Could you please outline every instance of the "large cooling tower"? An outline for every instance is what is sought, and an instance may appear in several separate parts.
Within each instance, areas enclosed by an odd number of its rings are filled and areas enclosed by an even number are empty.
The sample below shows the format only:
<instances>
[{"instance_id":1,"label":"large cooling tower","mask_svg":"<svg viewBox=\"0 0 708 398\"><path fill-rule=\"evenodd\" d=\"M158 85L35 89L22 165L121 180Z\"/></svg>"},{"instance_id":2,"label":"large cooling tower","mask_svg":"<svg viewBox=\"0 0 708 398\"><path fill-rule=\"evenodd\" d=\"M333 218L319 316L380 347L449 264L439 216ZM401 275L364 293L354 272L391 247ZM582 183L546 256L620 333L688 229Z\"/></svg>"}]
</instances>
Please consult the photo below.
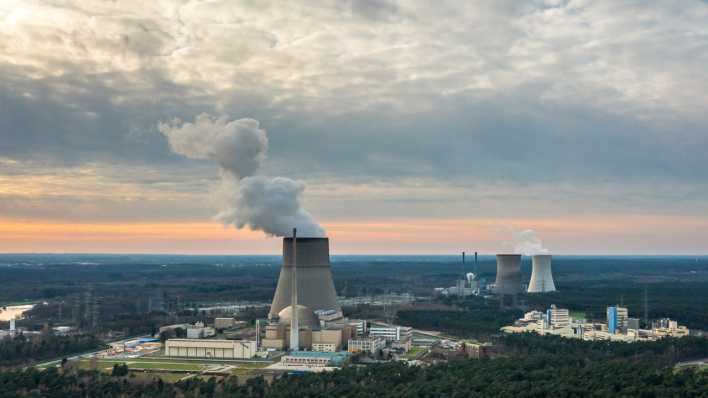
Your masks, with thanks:
<instances>
[{"instance_id":1,"label":"large cooling tower","mask_svg":"<svg viewBox=\"0 0 708 398\"><path fill-rule=\"evenodd\" d=\"M298 304L307 307L313 311L322 310L334 310L341 313L341 309L337 302L331 271L329 256L329 245L328 238L301 238L297 237L297 278ZM282 310L290 305L291 297L291 282L293 254L292 249L292 238L283 238L283 262L271 308L269 314L269 318L275 318Z\"/></svg>"},{"instance_id":2,"label":"large cooling tower","mask_svg":"<svg viewBox=\"0 0 708 398\"><path fill-rule=\"evenodd\" d=\"M555 287L551 269L551 255L532 255L532 273L527 292L532 293L536 293L551 292L556 290Z\"/></svg>"},{"instance_id":3,"label":"large cooling tower","mask_svg":"<svg viewBox=\"0 0 708 398\"><path fill-rule=\"evenodd\" d=\"M516 295L522 291L522 279L520 267L521 261L521 254L497 254L497 270L494 293L504 295Z\"/></svg>"}]
</instances>

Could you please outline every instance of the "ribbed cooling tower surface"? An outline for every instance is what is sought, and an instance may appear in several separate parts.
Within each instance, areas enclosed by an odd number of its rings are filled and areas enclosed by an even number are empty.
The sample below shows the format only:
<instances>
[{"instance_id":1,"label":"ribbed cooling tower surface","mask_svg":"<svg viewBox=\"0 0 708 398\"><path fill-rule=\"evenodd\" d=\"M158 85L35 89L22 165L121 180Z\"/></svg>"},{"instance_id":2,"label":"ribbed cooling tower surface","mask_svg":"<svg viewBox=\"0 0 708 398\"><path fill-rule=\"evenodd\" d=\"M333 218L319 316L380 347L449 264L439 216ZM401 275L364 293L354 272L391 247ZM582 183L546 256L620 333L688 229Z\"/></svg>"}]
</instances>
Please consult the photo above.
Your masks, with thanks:
<instances>
[{"instance_id":1,"label":"ribbed cooling tower surface","mask_svg":"<svg viewBox=\"0 0 708 398\"><path fill-rule=\"evenodd\" d=\"M527 292L534 293L551 292L556 290L552 274L551 262L552 256L550 255L534 255L532 258L532 273Z\"/></svg>"},{"instance_id":2,"label":"ribbed cooling tower surface","mask_svg":"<svg viewBox=\"0 0 708 398\"><path fill-rule=\"evenodd\" d=\"M329 243L328 238L297 238L297 277L298 305L306 306L313 311L322 310L334 310L341 313L341 309L336 300L336 294L332 277L329 255ZM269 318L273 318L279 314L281 310L289 306L291 297L290 286L293 265L292 238L283 238L283 262L271 308L269 312Z\"/></svg>"},{"instance_id":3,"label":"ribbed cooling tower surface","mask_svg":"<svg viewBox=\"0 0 708 398\"><path fill-rule=\"evenodd\" d=\"M521 254L499 254L496 256L497 260L497 270L494 293L506 295L514 295L520 293L522 290L522 279L520 267L521 261Z\"/></svg>"}]
</instances>

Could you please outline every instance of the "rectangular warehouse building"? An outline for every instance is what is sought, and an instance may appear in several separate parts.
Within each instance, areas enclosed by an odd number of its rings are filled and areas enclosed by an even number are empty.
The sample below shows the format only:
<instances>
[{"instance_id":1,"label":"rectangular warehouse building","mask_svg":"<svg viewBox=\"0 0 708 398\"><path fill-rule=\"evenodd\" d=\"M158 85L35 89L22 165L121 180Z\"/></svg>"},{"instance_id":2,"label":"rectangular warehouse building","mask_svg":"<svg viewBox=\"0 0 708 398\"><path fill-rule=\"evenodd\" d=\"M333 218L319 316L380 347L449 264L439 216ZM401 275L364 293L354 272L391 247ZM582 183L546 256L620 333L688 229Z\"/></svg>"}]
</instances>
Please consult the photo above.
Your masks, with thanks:
<instances>
[{"instance_id":1,"label":"rectangular warehouse building","mask_svg":"<svg viewBox=\"0 0 708 398\"><path fill-rule=\"evenodd\" d=\"M240 340L208 340L186 339L168 339L165 344L165 355L172 357L214 358L221 359L249 359L255 356L257 350L256 341Z\"/></svg>"}]
</instances>

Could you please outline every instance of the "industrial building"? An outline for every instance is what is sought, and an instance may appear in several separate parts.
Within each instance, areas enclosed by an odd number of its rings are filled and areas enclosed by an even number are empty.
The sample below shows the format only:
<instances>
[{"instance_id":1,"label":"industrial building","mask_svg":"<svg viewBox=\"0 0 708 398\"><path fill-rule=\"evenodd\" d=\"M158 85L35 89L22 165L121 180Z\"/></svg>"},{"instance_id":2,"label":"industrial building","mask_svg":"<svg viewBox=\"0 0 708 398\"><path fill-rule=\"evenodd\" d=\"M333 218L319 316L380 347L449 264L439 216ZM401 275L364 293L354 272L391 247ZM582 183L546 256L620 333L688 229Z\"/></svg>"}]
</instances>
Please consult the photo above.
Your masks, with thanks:
<instances>
[{"instance_id":1,"label":"industrial building","mask_svg":"<svg viewBox=\"0 0 708 398\"><path fill-rule=\"evenodd\" d=\"M607 307L607 318L608 332L611 334L615 334L625 332L627 329L628 309L625 307L621 307L616 305L614 306Z\"/></svg>"},{"instance_id":2,"label":"industrial building","mask_svg":"<svg viewBox=\"0 0 708 398\"><path fill-rule=\"evenodd\" d=\"M398 342L406 340L410 340L412 337L412 328L403 326L372 326L369 330L369 336L374 337L380 337L384 339L389 342Z\"/></svg>"},{"instance_id":3,"label":"industrial building","mask_svg":"<svg viewBox=\"0 0 708 398\"><path fill-rule=\"evenodd\" d=\"M596 323L573 319L568 316L569 310L552 306L546 312L534 311L527 312L524 317L516 321L513 326L505 326L500 329L506 333L519 333L532 332L542 335L555 335L567 338L575 338L590 341L613 341L624 342L653 341L668 337L684 337L689 335L689 329L683 326L679 326L677 322L666 319L655 322L651 330L639 329L638 319L627 317L628 312L626 307L612 306L607 309L608 323Z\"/></svg>"},{"instance_id":4,"label":"industrial building","mask_svg":"<svg viewBox=\"0 0 708 398\"><path fill-rule=\"evenodd\" d=\"M357 336L356 330L357 324L351 324L345 319L340 318L342 322L327 322L322 326L314 313L306 307L302 306L298 306L299 324L299 332L298 336L299 344L299 348L308 349L315 351L339 351L350 338ZM276 321L271 321L265 325L265 337L261 341L261 345L266 348L270 348L281 350L290 347L291 333L291 319L289 313L281 311L283 317Z\"/></svg>"},{"instance_id":5,"label":"industrial building","mask_svg":"<svg viewBox=\"0 0 708 398\"><path fill-rule=\"evenodd\" d=\"M207 338L215 336L216 332L214 328L206 326L203 322L198 322L193 325L187 326L186 333L188 339L198 339Z\"/></svg>"},{"instance_id":6,"label":"industrial building","mask_svg":"<svg viewBox=\"0 0 708 398\"><path fill-rule=\"evenodd\" d=\"M336 300L336 294L332 278L329 254L329 238L317 238L305 237L296 239L296 249L293 249L293 238L287 236L283 241L283 261L275 293L269 314L269 319L274 319L279 316L280 312L291 305L291 289L295 258L297 262L296 280L297 290L297 304L305 306L313 311L324 310L333 310L341 316L341 308Z\"/></svg>"},{"instance_id":7,"label":"industrial building","mask_svg":"<svg viewBox=\"0 0 708 398\"><path fill-rule=\"evenodd\" d=\"M548 327L554 329L559 329L568 327L570 324L570 317L569 310L556 307L556 305L551 305L547 312L546 322Z\"/></svg>"},{"instance_id":8,"label":"industrial building","mask_svg":"<svg viewBox=\"0 0 708 398\"><path fill-rule=\"evenodd\" d=\"M257 346L255 341L241 340L222 340L210 339L206 340L192 339L170 339L165 342L165 356L174 357L207 358L230 359L249 359L255 357L257 350Z\"/></svg>"},{"instance_id":9,"label":"industrial building","mask_svg":"<svg viewBox=\"0 0 708 398\"><path fill-rule=\"evenodd\" d=\"M315 369L320 368L333 368L340 367L348 361L350 355L346 352L321 352L299 351L294 351L286 355L282 356L280 364L284 367L289 368Z\"/></svg>"},{"instance_id":10,"label":"industrial building","mask_svg":"<svg viewBox=\"0 0 708 398\"><path fill-rule=\"evenodd\" d=\"M386 339L379 337L367 337L369 338L353 339L348 340L348 352L353 353L365 352L366 353L374 354L378 351L386 347Z\"/></svg>"},{"instance_id":11,"label":"industrial building","mask_svg":"<svg viewBox=\"0 0 708 398\"><path fill-rule=\"evenodd\" d=\"M551 260L553 256L545 254L541 255L532 255L532 272L527 291L529 293L542 293L556 291L556 290L552 274Z\"/></svg>"}]
</instances>

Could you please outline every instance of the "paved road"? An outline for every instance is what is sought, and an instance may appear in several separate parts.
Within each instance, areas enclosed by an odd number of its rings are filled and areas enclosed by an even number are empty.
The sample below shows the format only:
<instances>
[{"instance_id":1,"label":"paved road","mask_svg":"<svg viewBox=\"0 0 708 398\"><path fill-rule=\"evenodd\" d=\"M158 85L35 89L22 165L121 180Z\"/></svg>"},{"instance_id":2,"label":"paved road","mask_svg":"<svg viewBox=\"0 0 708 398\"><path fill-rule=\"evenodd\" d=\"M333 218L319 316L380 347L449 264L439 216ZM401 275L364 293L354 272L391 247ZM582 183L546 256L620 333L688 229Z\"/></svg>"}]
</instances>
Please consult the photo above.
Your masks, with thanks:
<instances>
[{"instance_id":1,"label":"paved road","mask_svg":"<svg viewBox=\"0 0 708 398\"><path fill-rule=\"evenodd\" d=\"M676 367L697 366L708 366L708 357L703 359L691 361L680 362L676 364Z\"/></svg>"}]
</instances>

